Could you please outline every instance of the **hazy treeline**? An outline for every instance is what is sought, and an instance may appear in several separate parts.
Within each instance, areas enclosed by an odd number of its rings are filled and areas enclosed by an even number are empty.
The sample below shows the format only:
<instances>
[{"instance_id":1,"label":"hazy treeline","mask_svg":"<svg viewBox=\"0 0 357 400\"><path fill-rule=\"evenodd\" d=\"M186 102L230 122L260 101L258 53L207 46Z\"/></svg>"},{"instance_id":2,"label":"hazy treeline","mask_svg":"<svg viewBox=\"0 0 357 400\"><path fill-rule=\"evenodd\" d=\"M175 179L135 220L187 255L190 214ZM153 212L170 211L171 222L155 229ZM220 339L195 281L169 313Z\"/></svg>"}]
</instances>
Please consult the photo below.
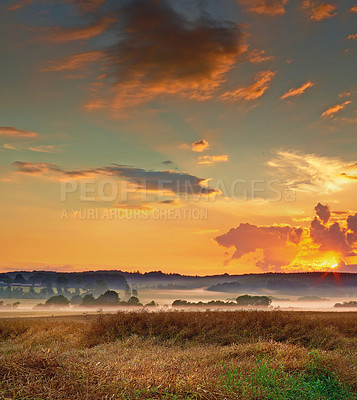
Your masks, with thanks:
<instances>
[{"instance_id":1,"label":"hazy treeline","mask_svg":"<svg viewBox=\"0 0 357 400\"><path fill-rule=\"evenodd\" d=\"M210 291L230 293L241 293L248 292L306 296L310 295L348 297L357 297L357 273L329 273L317 272L295 273L273 273L234 275L191 276L176 274L167 274L160 271L155 271L146 273L115 271L97 271L65 273L42 271L33 271L31 272L12 272L5 274L0 274L0 298L47 298L55 294L62 294L69 296L74 292L78 293L83 291L97 296L109 289L113 290L148 289L176 290L183 289L193 289L205 287ZM23 296L18 296L25 285L30 286L30 289L22 290ZM41 290L33 290L39 286Z\"/></svg>"}]
</instances>

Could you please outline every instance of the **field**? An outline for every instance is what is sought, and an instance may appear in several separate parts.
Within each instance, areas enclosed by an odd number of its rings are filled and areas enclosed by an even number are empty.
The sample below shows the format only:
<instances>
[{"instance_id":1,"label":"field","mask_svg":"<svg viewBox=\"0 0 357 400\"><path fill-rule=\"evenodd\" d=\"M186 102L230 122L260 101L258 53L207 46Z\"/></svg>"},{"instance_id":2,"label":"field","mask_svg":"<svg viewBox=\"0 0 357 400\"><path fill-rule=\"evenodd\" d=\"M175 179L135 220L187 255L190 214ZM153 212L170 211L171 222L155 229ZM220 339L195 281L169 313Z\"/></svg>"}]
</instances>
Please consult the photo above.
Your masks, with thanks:
<instances>
[{"instance_id":1,"label":"field","mask_svg":"<svg viewBox=\"0 0 357 400\"><path fill-rule=\"evenodd\" d=\"M116 314L93 316L64 316L41 318L16 318L0 320L0 399L22 400L27 399L89 400L110 399L268 399L274 400L285 399L357 399L357 313L232 311L190 312L169 311L165 312L120 312Z\"/></svg>"}]
</instances>

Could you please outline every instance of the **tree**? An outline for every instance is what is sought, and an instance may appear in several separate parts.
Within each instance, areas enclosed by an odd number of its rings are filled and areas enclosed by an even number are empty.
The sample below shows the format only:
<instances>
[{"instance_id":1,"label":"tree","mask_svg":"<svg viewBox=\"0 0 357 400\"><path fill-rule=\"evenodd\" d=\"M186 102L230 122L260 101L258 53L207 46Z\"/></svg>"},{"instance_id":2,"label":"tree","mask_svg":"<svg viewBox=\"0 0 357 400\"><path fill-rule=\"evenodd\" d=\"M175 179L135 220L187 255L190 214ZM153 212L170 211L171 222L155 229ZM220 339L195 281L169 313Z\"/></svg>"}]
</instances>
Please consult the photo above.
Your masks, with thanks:
<instances>
[{"instance_id":1,"label":"tree","mask_svg":"<svg viewBox=\"0 0 357 400\"><path fill-rule=\"evenodd\" d=\"M58 296L53 296L47 300L45 304L47 305L56 306L67 306L71 303L69 301L65 296L61 295L56 295Z\"/></svg>"},{"instance_id":2,"label":"tree","mask_svg":"<svg viewBox=\"0 0 357 400\"><path fill-rule=\"evenodd\" d=\"M70 302L71 300L71 304L76 305L78 305L82 303L82 297L80 295L74 294L76 295L72 296Z\"/></svg>"},{"instance_id":3,"label":"tree","mask_svg":"<svg viewBox=\"0 0 357 400\"><path fill-rule=\"evenodd\" d=\"M236 300L238 305L245 306L249 305L250 306L268 306L270 305L272 301L269 297L265 296L258 296L242 295L244 296L239 296Z\"/></svg>"},{"instance_id":4,"label":"tree","mask_svg":"<svg viewBox=\"0 0 357 400\"><path fill-rule=\"evenodd\" d=\"M145 306L148 307L154 307L155 305L155 307L159 305L154 301L150 301L152 302L146 304Z\"/></svg>"},{"instance_id":5,"label":"tree","mask_svg":"<svg viewBox=\"0 0 357 400\"><path fill-rule=\"evenodd\" d=\"M137 297L133 296L132 297L131 296L127 302L128 305L137 306L142 306L142 305Z\"/></svg>"},{"instance_id":6,"label":"tree","mask_svg":"<svg viewBox=\"0 0 357 400\"><path fill-rule=\"evenodd\" d=\"M22 284L26 284L27 282L25 278L20 274L17 274L14 279L14 283Z\"/></svg>"},{"instance_id":7,"label":"tree","mask_svg":"<svg viewBox=\"0 0 357 400\"><path fill-rule=\"evenodd\" d=\"M96 304L96 301L93 295L94 294L87 294L83 297L81 305L84 306L92 306Z\"/></svg>"},{"instance_id":8,"label":"tree","mask_svg":"<svg viewBox=\"0 0 357 400\"><path fill-rule=\"evenodd\" d=\"M97 304L100 305L108 305L113 306L118 305L120 300L118 295L117 292L116 292L112 290L108 290L103 294L100 295L97 300Z\"/></svg>"}]
</instances>

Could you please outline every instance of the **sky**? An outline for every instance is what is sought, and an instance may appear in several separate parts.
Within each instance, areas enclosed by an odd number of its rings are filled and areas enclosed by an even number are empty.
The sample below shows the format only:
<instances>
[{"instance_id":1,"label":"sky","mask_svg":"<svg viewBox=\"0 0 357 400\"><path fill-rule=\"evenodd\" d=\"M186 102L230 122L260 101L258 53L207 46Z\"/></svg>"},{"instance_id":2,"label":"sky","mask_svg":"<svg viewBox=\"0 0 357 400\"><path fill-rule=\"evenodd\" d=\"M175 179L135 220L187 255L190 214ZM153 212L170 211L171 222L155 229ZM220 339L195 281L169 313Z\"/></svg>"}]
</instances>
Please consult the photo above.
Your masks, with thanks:
<instances>
[{"instance_id":1,"label":"sky","mask_svg":"<svg viewBox=\"0 0 357 400\"><path fill-rule=\"evenodd\" d=\"M332 270L356 272L357 256L357 81L355 72L357 61L357 1L347 0L2 0L0 7L0 206L0 271L43 269L63 271L109 269L174 272L193 275Z\"/></svg>"}]
</instances>

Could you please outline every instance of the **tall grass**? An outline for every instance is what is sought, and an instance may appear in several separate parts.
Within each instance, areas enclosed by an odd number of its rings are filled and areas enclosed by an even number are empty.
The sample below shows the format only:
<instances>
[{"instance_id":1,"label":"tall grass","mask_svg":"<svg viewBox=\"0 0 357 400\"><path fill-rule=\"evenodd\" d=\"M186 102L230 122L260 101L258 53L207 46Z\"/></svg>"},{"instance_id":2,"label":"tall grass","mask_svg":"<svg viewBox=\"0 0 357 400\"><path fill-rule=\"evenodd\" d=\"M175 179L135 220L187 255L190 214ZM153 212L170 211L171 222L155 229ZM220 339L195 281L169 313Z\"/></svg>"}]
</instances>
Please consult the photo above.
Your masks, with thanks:
<instances>
[{"instance_id":1,"label":"tall grass","mask_svg":"<svg viewBox=\"0 0 357 400\"><path fill-rule=\"evenodd\" d=\"M300 313L292 312L236 311L192 312L176 311L174 312L148 313L128 313L120 312L116 314L100 316L91 326L86 337L86 344L90 346L125 338L135 335L145 338L154 338L179 344L187 342L206 343L225 345L236 343L245 343L258 340L273 340L279 342L287 342L313 348L320 348L328 350L349 346L352 338L357 338L357 313L338 315L334 313Z\"/></svg>"},{"instance_id":2,"label":"tall grass","mask_svg":"<svg viewBox=\"0 0 357 400\"><path fill-rule=\"evenodd\" d=\"M51 318L0 320L0 399L27 400L59 400L158 399L281 400L285 399L310 400L357 400L357 313L315 313L253 312L238 311L234 312L205 312L121 313L97 317Z\"/></svg>"}]
</instances>

